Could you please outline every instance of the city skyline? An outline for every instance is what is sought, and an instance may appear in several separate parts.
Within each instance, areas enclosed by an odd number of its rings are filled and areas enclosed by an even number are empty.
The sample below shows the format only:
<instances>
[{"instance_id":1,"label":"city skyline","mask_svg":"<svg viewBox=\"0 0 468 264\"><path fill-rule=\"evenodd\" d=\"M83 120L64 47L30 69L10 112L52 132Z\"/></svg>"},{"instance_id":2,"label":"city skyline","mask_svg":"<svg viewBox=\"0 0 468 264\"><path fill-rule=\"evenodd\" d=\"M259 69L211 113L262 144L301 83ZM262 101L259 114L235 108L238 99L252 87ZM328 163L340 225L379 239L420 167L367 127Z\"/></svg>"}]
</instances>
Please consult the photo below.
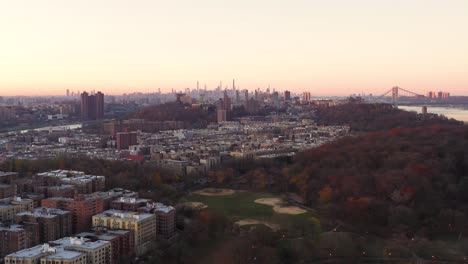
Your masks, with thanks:
<instances>
[{"instance_id":1,"label":"city skyline","mask_svg":"<svg viewBox=\"0 0 468 264\"><path fill-rule=\"evenodd\" d=\"M0 96L25 95L63 95L66 88L72 91L98 90L108 94L119 94L136 92L177 91L194 88L198 79L201 87L215 88L221 79L228 88L233 77L240 89L272 88L300 93L307 91L313 96L345 96L364 92L379 95L396 85L424 94L428 91L448 91L453 95L468 95L468 54L466 50L468 39L466 32L468 2L460 0L447 2L432 0L397 1L345 0L323 1L248 1L244 0L225 4L214 0L188 1L140 1L136 3L126 0L79 1L75 2L19 0L0 2L0 27L2 47L0 51Z\"/></svg>"}]
</instances>

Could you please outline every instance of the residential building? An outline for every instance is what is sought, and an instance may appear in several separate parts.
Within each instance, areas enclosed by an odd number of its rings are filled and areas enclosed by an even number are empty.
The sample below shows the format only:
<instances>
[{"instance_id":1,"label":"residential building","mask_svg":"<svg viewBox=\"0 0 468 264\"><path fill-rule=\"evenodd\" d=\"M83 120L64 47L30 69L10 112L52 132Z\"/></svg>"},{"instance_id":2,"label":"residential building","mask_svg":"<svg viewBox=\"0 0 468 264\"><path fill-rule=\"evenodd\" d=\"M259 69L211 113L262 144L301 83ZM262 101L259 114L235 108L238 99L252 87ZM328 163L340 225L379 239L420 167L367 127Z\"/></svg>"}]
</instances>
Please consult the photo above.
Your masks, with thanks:
<instances>
[{"instance_id":1,"label":"residential building","mask_svg":"<svg viewBox=\"0 0 468 264\"><path fill-rule=\"evenodd\" d=\"M0 199L0 222L10 222L14 221L16 214L23 211L29 211L33 209L33 201L30 199L23 199L20 197L10 197L8 198Z\"/></svg>"},{"instance_id":2,"label":"residential building","mask_svg":"<svg viewBox=\"0 0 468 264\"><path fill-rule=\"evenodd\" d=\"M149 246L156 236L156 217L154 214L140 213L117 210L108 210L100 214L93 216L93 227L104 227L116 229L132 230L134 233L135 249L136 255L143 255L149 250Z\"/></svg>"},{"instance_id":3,"label":"residential building","mask_svg":"<svg viewBox=\"0 0 468 264\"><path fill-rule=\"evenodd\" d=\"M42 245L38 245L30 248L24 249L8 255L5 257L4 262L6 264L88 264L87 259L87 254L80 252L67 250L62 246L53 247L48 244L44 244Z\"/></svg>"},{"instance_id":4,"label":"residential building","mask_svg":"<svg viewBox=\"0 0 468 264\"><path fill-rule=\"evenodd\" d=\"M72 216L70 212L61 209L53 208L42 207L40 208L35 208L31 211L27 211L16 214L16 222L26 226L31 225L37 225L39 230L39 242L44 243L49 241L58 239L62 237L69 236L72 234Z\"/></svg>"},{"instance_id":5,"label":"residential building","mask_svg":"<svg viewBox=\"0 0 468 264\"><path fill-rule=\"evenodd\" d=\"M219 123L227 121L227 111L223 109L218 109L217 112L217 122Z\"/></svg>"},{"instance_id":6,"label":"residential building","mask_svg":"<svg viewBox=\"0 0 468 264\"><path fill-rule=\"evenodd\" d=\"M144 206L149 202L151 202L151 200L145 199L139 199L131 197L119 197L121 198L115 200L111 202L111 209L121 210L128 211L132 211L136 212L139 208Z\"/></svg>"},{"instance_id":7,"label":"residential building","mask_svg":"<svg viewBox=\"0 0 468 264\"><path fill-rule=\"evenodd\" d=\"M34 230L30 228L26 228L21 225L2 225L0 228L0 256L4 256L11 253L31 246L38 243L37 234Z\"/></svg>"},{"instance_id":8,"label":"residential building","mask_svg":"<svg viewBox=\"0 0 468 264\"><path fill-rule=\"evenodd\" d=\"M135 246L134 235L133 231L129 230L109 229L96 227L89 231L87 231L76 234L76 237L82 237L90 240L91 241L98 241L96 240L108 241L111 243L112 249L112 258L114 263L126 263L124 262L134 255Z\"/></svg>"},{"instance_id":9,"label":"residential building","mask_svg":"<svg viewBox=\"0 0 468 264\"><path fill-rule=\"evenodd\" d=\"M174 207L165 205L161 203L148 203L143 207L142 207L137 211L144 213L151 213L156 215L156 221L157 235L163 238L169 239L175 235L176 227L176 210Z\"/></svg>"},{"instance_id":10,"label":"residential building","mask_svg":"<svg viewBox=\"0 0 468 264\"><path fill-rule=\"evenodd\" d=\"M95 94L91 94L91 95L84 91L81 95L81 116L82 120L91 120L102 119L104 116L104 94L100 92L98 92Z\"/></svg>"},{"instance_id":11,"label":"residential building","mask_svg":"<svg viewBox=\"0 0 468 264\"><path fill-rule=\"evenodd\" d=\"M106 241L96 240L98 241L90 241L89 239L74 237L65 237L60 239L50 242L50 245L55 246L63 246L65 250L80 252L86 254L88 264L113 264L112 253L112 247L110 242Z\"/></svg>"},{"instance_id":12,"label":"residential building","mask_svg":"<svg viewBox=\"0 0 468 264\"><path fill-rule=\"evenodd\" d=\"M116 141L117 149L127 149L131 146L133 145L137 145L137 133L135 132L119 132L121 133L116 133Z\"/></svg>"}]
</instances>

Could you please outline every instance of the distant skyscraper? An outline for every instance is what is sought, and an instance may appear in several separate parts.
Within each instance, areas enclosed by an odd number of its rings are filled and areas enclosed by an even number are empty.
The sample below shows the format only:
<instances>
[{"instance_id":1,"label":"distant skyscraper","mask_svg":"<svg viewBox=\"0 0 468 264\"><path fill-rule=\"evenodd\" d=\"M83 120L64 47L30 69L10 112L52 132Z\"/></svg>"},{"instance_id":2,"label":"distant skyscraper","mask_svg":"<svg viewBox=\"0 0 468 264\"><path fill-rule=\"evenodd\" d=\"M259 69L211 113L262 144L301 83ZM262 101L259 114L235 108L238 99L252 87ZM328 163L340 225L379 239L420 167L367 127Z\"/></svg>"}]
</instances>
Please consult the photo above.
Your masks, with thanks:
<instances>
[{"instance_id":1,"label":"distant skyscraper","mask_svg":"<svg viewBox=\"0 0 468 264\"><path fill-rule=\"evenodd\" d=\"M104 116L104 94L100 92L96 93L97 94L90 95L86 92L81 93L81 116L82 120L91 120L102 119Z\"/></svg>"},{"instance_id":2,"label":"distant skyscraper","mask_svg":"<svg viewBox=\"0 0 468 264\"><path fill-rule=\"evenodd\" d=\"M286 101L290 101L291 99L291 95L290 91L286 90L285 92L284 90L284 100Z\"/></svg>"},{"instance_id":3,"label":"distant skyscraper","mask_svg":"<svg viewBox=\"0 0 468 264\"><path fill-rule=\"evenodd\" d=\"M70 91L68 88L66 91L66 96L69 97L70 95Z\"/></svg>"},{"instance_id":4,"label":"distant skyscraper","mask_svg":"<svg viewBox=\"0 0 468 264\"><path fill-rule=\"evenodd\" d=\"M218 109L217 112L217 122L219 123L227 121L227 111L223 109Z\"/></svg>"},{"instance_id":5,"label":"distant skyscraper","mask_svg":"<svg viewBox=\"0 0 468 264\"><path fill-rule=\"evenodd\" d=\"M309 92L304 92L303 94L303 98L302 98L304 102L309 102L311 99L311 93Z\"/></svg>"},{"instance_id":6,"label":"distant skyscraper","mask_svg":"<svg viewBox=\"0 0 468 264\"><path fill-rule=\"evenodd\" d=\"M227 111L230 111L231 109L231 100L228 96L226 89L224 92L223 103L223 109Z\"/></svg>"}]
</instances>

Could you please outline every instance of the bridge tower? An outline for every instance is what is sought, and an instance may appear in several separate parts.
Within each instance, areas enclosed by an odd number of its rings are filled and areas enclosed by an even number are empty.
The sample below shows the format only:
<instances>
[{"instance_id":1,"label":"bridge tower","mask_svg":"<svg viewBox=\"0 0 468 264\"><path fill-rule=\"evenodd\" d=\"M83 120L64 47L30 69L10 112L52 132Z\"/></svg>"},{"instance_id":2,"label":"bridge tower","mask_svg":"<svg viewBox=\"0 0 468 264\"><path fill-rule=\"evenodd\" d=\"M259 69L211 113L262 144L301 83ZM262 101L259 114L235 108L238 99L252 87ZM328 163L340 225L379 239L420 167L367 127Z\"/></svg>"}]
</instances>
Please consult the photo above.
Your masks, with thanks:
<instances>
[{"instance_id":1,"label":"bridge tower","mask_svg":"<svg viewBox=\"0 0 468 264\"><path fill-rule=\"evenodd\" d=\"M392 88L392 102L395 108L398 108L398 100L399 92L399 88L400 87L396 86Z\"/></svg>"}]
</instances>

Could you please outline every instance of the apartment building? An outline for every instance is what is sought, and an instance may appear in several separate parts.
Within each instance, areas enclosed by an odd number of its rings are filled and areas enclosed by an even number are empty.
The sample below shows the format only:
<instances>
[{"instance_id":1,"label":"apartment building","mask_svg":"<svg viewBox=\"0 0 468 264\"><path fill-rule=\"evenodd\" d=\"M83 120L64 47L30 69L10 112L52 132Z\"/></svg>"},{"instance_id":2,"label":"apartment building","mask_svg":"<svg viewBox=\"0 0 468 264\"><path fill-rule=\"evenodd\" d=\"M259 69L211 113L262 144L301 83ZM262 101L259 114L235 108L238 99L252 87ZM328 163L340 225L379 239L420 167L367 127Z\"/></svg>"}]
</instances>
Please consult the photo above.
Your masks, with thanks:
<instances>
[{"instance_id":1,"label":"apartment building","mask_svg":"<svg viewBox=\"0 0 468 264\"><path fill-rule=\"evenodd\" d=\"M69 236L72 234L72 214L68 211L63 210L55 208L39 207L41 208L35 208L31 211L27 211L16 214L16 222L21 224L25 226L34 225L38 225L39 235L39 242L44 243L49 241L58 239L62 237Z\"/></svg>"},{"instance_id":2,"label":"apartment building","mask_svg":"<svg viewBox=\"0 0 468 264\"><path fill-rule=\"evenodd\" d=\"M134 232L135 249L136 255L143 255L148 251L150 243L156 238L156 216L152 214L131 212L127 211L116 210L108 210L100 214L93 216L93 227L103 227L117 229L130 230Z\"/></svg>"}]
</instances>

